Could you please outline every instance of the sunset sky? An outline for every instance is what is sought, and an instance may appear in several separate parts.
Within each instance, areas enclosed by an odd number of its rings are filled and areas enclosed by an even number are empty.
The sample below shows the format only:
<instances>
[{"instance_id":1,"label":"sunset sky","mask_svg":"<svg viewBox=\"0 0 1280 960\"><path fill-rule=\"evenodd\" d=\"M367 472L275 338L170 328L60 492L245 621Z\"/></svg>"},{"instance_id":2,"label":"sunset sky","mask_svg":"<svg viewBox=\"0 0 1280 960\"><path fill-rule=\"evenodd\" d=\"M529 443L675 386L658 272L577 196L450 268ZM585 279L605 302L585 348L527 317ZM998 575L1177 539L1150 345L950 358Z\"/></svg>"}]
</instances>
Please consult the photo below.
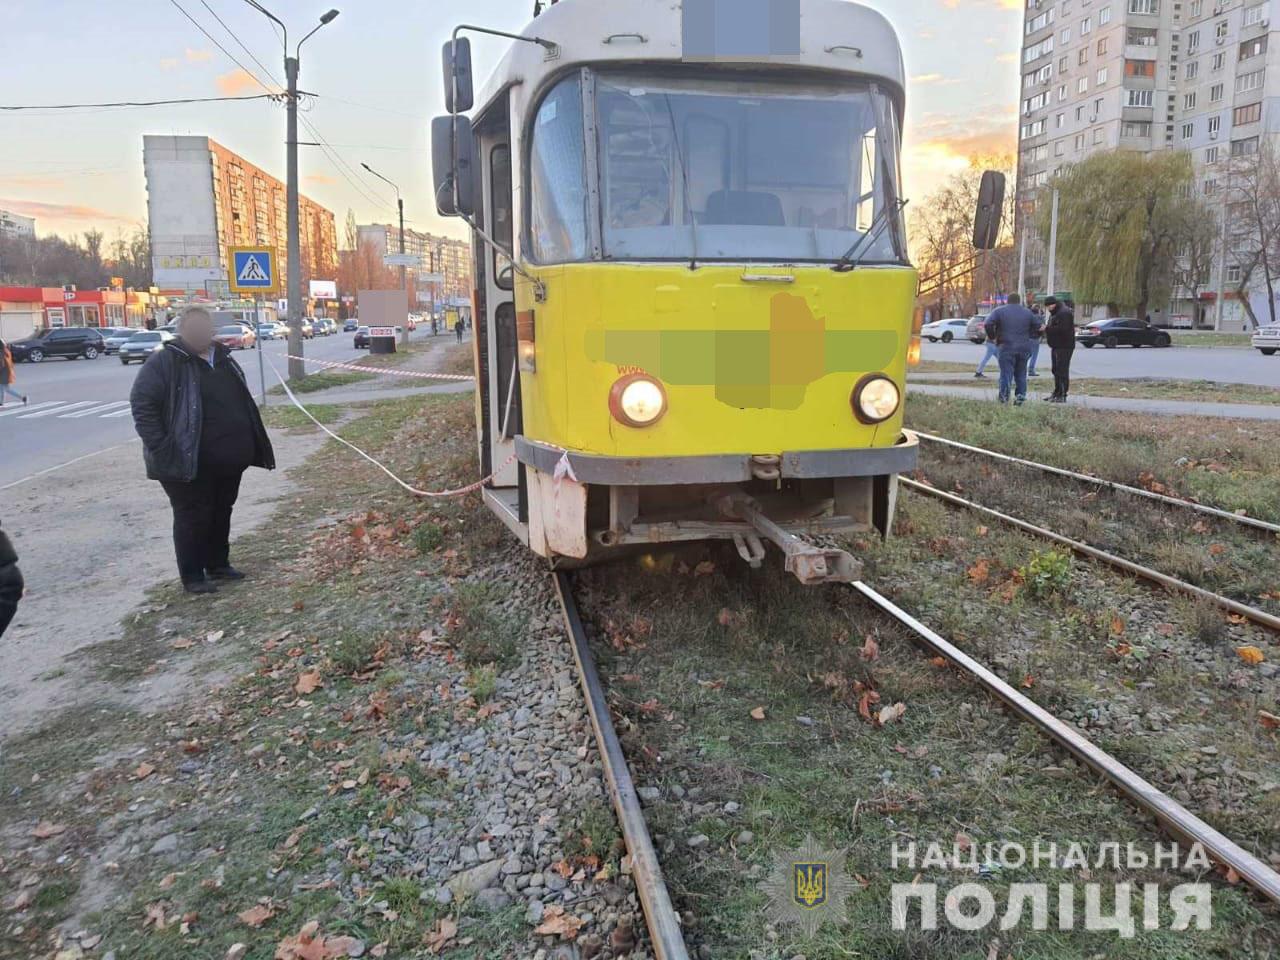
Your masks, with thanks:
<instances>
[{"instance_id":1,"label":"sunset sky","mask_svg":"<svg viewBox=\"0 0 1280 960\"><path fill-rule=\"evenodd\" d=\"M361 223L394 219L394 193L359 167L364 161L401 186L411 227L460 235L458 223L438 220L429 202L428 118L441 111L439 49L460 20L516 32L529 20L533 0L332 0L343 13L303 47L300 87L317 95L305 117L333 151L301 147L302 191L334 211L340 224L351 207ZM180 11L179 4L233 55L265 80L267 72L216 22L215 12L277 80L282 76L280 43L268 20L238 0L0 0L5 52L0 69L0 105L102 102L260 93L262 89ZM128 109L0 112L0 208L37 218L37 233L78 234L95 227L110 236L144 222L147 209L141 156L143 134L206 134L282 178L284 173L284 108L266 100ZM971 154L1010 151L1015 143L1022 0L866 0L891 18L903 42L910 77L905 165L908 197L920 198ZM331 3L314 0L263 0L289 27L292 40L302 36ZM477 76L485 77L502 52L503 40L479 40L474 49ZM319 139L303 126L300 140Z\"/></svg>"}]
</instances>

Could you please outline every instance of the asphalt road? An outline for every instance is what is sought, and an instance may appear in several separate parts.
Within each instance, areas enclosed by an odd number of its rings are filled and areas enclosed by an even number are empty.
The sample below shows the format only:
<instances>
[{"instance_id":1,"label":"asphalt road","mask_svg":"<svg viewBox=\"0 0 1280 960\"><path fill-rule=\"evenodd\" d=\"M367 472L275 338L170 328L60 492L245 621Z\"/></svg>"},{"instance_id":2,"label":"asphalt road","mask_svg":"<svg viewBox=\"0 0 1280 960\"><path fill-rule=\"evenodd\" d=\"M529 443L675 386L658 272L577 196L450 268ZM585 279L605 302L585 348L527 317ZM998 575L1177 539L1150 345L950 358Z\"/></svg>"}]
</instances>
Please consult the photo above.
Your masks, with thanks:
<instances>
[{"instance_id":1,"label":"asphalt road","mask_svg":"<svg viewBox=\"0 0 1280 960\"><path fill-rule=\"evenodd\" d=\"M89 458L119 445L136 441L128 405L129 392L141 364L122 365L114 355L91 361L52 359L39 364L16 364L17 389L30 397L30 405L23 409L10 398L0 410L0 491L79 458ZM304 342L304 356L334 362L347 362L365 355L367 351L354 349L350 332ZM257 351L235 353L256 396L259 382ZM265 355L284 374L287 365L285 340L267 341ZM420 327L412 339L431 338L430 330ZM265 376L268 389L277 382L268 365ZM283 398L271 397L271 403L286 403Z\"/></svg>"},{"instance_id":2,"label":"asphalt road","mask_svg":"<svg viewBox=\"0 0 1280 960\"><path fill-rule=\"evenodd\" d=\"M1075 351L1071 372L1073 378L1158 378L1213 381L1227 383L1280 386L1280 356L1266 357L1256 350L1232 348L1171 347L1166 349L1119 347L1112 350L1096 347L1091 349L1079 348ZM986 349L965 340L945 344L924 342L922 355L925 360L971 363L976 368ZM1047 348L1042 348L1039 365L1043 376L1051 376L1051 363ZM989 376L999 376L994 359L986 371Z\"/></svg>"}]
</instances>

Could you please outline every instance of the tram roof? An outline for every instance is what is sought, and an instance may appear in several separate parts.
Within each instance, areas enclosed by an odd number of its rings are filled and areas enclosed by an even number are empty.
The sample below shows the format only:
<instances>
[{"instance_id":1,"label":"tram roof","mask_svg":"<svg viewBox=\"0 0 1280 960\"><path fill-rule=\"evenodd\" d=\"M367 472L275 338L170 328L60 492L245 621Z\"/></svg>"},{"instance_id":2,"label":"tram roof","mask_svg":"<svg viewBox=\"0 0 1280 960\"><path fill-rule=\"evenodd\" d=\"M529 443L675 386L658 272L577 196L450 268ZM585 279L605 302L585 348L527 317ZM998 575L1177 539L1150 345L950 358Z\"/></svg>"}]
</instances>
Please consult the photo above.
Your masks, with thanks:
<instances>
[{"instance_id":1,"label":"tram roof","mask_svg":"<svg viewBox=\"0 0 1280 960\"><path fill-rule=\"evenodd\" d=\"M684 20L687 6L710 7L712 0L561 0L548 8L520 32L523 38L537 37L557 44L558 56L548 60L546 49L538 44L514 41L476 98L480 112L510 86L523 85L523 97L531 97L547 77L569 67L598 64L698 62L717 67L779 66L861 76L887 81L901 93L905 88L905 69L898 37L890 22L876 10L848 0L791 0L799 10L799 53L795 52L793 33L790 51L758 56L716 56L713 62L693 51L686 56ZM783 47L788 43L785 29L771 32Z\"/></svg>"}]
</instances>

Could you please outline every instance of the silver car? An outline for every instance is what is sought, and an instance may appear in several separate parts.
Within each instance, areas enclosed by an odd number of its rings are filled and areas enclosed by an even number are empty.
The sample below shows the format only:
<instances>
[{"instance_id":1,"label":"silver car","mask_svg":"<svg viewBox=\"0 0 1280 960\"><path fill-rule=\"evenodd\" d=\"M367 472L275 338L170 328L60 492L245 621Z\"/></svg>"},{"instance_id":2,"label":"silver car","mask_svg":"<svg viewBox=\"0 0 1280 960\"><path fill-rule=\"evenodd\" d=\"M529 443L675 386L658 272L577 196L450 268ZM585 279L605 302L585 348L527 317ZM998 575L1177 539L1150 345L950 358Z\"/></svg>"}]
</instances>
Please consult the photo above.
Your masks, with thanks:
<instances>
[{"instance_id":1,"label":"silver car","mask_svg":"<svg viewBox=\"0 0 1280 960\"><path fill-rule=\"evenodd\" d=\"M163 348L165 343L174 339L174 335L162 330L144 331L136 333L122 344L118 349L121 363L125 365L135 361L144 362L152 353Z\"/></svg>"},{"instance_id":2,"label":"silver car","mask_svg":"<svg viewBox=\"0 0 1280 960\"><path fill-rule=\"evenodd\" d=\"M104 340L104 353L108 355L116 353L122 344L139 331L138 329L124 328L105 328L100 331Z\"/></svg>"},{"instance_id":3,"label":"silver car","mask_svg":"<svg viewBox=\"0 0 1280 960\"><path fill-rule=\"evenodd\" d=\"M924 325L921 330L921 335L931 342L938 342L949 343L956 339L967 336L968 319L942 319Z\"/></svg>"}]
</instances>

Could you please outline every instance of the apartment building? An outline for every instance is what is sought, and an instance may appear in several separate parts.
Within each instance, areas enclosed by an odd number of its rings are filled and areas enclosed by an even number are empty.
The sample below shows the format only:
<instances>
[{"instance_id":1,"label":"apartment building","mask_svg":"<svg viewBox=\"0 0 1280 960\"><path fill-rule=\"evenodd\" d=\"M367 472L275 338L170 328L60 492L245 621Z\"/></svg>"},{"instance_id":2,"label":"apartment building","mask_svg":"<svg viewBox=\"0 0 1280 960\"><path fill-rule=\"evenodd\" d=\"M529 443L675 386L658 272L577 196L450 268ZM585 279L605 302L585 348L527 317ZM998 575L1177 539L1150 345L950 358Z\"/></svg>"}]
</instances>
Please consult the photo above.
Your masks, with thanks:
<instances>
[{"instance_id":1,"label":"apartment building","mask_svg":"<svg viewBox=\"0 0 1280 960\"><path fill-rule=\"evenodd\" d=\"M218 297L228 294L227 253L228 246L253 245L274 247L280 264L286 263L287 241L286 184L207 136L146 136L143 149L154 282L162 289ZM310 280L336 279L337 246L335 214L304 196L299 197L299 231L302 287L305 291Z\"/></svg>"},{"instance_id":2,"label":"apartment building","mask_svg":"<svg viewBox=\"0 0 1280 960\"><path fill-rule=\"evenodd\" d=\"M1022 53L1018 177L1022 199L1017 233L1027 232L1027 289L1041 293L1049 283L1047 245L1033 223L1029 207L1046 199L1040 189L1064 166L1101 150L1125 149L1146 152L1167 149L1189 149L1197 165L1197 190L1210 197L1222 196L1222 210L1228 209L1218 171L1226 160L1258 149L1259 138L1276 131L1280 116L1274 105L1280 97L1280 71L1268 71L1271 0L1027 0ZM1190 306L1184 299L1171 305L1173 315L1188 315ZM1232 328L1234 312L1229 303L1221 320L1222 327ZM1057 273L1055 288L1069 287L1069 279ZM1229 283L1233 265L1227 264L1225 278ZM1216 275L1206 287L1216 290Z\"/></svg>"},{"instance_id":3,"label":"apartment building","mask_svg":"<svg viewBox=\"0 0 1280 960\"><path fill-rule=\"evenodd\" d=\"M424 266L414 274L441 274L445 279L437 292L430 285L419 282L420 294L438 293L440 298L469 298L471 293L471 254L468 242L408 229L405 232L405 253L419 257ZM390 224L359 225L357 232L359 244L372 243L380 255L399 252L399 231L397 226Z\"/></svg>"}]
</instances>

